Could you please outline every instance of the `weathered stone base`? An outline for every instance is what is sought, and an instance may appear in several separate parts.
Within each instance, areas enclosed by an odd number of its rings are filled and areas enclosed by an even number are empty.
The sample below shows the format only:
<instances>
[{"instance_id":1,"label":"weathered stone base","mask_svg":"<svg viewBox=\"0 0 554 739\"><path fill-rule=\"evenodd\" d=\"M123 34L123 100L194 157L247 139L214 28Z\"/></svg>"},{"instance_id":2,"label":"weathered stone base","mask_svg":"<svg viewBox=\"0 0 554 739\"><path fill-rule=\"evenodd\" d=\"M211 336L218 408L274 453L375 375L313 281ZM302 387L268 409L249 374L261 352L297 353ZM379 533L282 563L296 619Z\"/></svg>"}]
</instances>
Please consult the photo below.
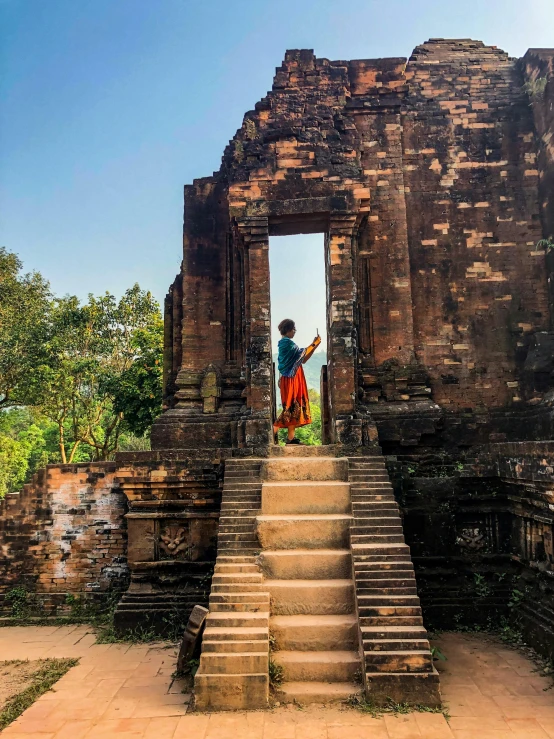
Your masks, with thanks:
<instances>
[{"instance_id":1,"label":"weathered stone base","mask_svg":"<svg viewBox=\"0 0 554 739\"><path fill-rule=\"evenodd\" d=\"M439 675L434 667L432 673L399 673L395 674L371 673L366 674L366 696L368 700L377 705L385 705L391 701L413 705L422 705L432 708L438 708L442 705L440 693Z\"/></svg>"},{"instance_id":2,"label":"weathered stone base","mask_svg":"<svg viewBox=\"0 0 554 739\"><path fill-rule=\"evenodd\" d=\"M267 708L269 697L269 679L267 674L252 674L248 675L238 674L204 675L197 672L195 679L195 706L198 710L205 711L234 710L251 710L263 708Z\"/></svg>"}]
</instances>

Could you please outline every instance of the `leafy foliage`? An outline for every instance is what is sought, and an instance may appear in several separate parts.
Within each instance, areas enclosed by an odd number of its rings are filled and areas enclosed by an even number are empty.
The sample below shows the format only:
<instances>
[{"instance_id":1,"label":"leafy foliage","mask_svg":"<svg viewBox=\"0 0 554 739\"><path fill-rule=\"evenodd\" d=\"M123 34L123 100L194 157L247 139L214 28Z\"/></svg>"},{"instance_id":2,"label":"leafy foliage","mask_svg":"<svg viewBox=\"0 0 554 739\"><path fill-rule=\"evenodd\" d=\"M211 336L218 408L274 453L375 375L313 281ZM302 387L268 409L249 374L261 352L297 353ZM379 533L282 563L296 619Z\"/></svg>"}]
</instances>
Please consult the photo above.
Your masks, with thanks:
<instances>
[{"instance_id":1,"label":"leafy foliage","mask_svg":"<svg viewBox=\"0 0 554 739\"><path fill-rule=\"evenodd\" d=\"M0 409L20 404L25 404L26 392L34 370L43 357L44 349L44 342L48 329L51 300L51 295L49 285L38 272L21 274L22 265L17 256L0 247Z\"/></svg>"},{"instance_id":2,"label":"leafy foliage","mask_svg":"<svg viewBox=\"0 0 554 739\"><path fill-rule=\"evenodd\" d=\"M88 304L80 305L76 297L57 299L52 312L52 330L49 342L47 362L38 367L32 402L41 408L44 415L57 425L59 449L62 462L73 462L80 445L85 445L91 450L93 459L108 459L118 448L120 436L125 429L142 435L151 424L161 405L161 357L163 349L163 326L158 306L149 293L134 284L119 301L109 294L96 298L90 294Z\"/></svg>"},{"instance_id":3,"label":"leafy foliage","mask_svg":"<svg viewBox=\"0 0 554 739\"><path fill-rule=\"evenodd\" d=\"M547 77L538 77L534 79L526 81L524 85L524 90L532 100L535 99L541 100L544 98L548 81Z\"/></svg>"},{"instance_id":4,"label":"leafy foliage","mask_svg":"<svg viewBox=\"0 0 554 739\"><path fill-rule=\"evenodd\" d=\"M539 240L537 243L537 249L543 248L547 254L554 250L554 241L552 237L547 238Z\"/></svg>"},{"instance_id":5,"label":"leafy foliage","mask_svg":"<svg viewBox=\"0 0 554 739\"><path fill-rule=\"evenodd\" d=\"M163 337L163 322L158 305L150 293L135 284L118 300L108 293L98 297L91 295L83 305L74 295L55 299L50 293L48 285L39 274L21 275L21 262L3 248L0 252L0 497L21 487L39 467L50 462L64 463L110 459L119 448L144 449L150 447L145 435L161 409Z\"/></svg>"}]
</instances>

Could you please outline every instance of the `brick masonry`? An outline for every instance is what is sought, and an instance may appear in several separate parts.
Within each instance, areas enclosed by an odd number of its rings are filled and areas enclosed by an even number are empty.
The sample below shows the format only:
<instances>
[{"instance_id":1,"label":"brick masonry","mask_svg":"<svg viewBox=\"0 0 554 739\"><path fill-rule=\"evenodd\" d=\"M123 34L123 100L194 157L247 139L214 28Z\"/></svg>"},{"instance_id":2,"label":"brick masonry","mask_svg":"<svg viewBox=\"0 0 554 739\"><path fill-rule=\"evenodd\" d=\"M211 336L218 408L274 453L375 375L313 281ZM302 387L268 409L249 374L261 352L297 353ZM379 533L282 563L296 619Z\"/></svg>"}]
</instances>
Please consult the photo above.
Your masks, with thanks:
<instances>
[{"instance_id":1,"label":"brick masonry","mask_svg":"<svg viewBox=\"0 0 554 739\"><path fill-rule=\"evenodd\" d=\"M511 462L527 454L508 445L554 439L551 392L554 378L552 315L554 253L537 247L538 240L554 236L553 50L531 49L521 61L479 41L432 39L404 58L333 61L316 57L311 50L288 50L267 95L245 114L243 124L225 149L219 171L184 188L183 264L165 300L164 411L152 430L153 452L120 456L101 483L87 483L80 467L52 468L4 510L4 556L12 563L1 581L11 587L17 572L45 591L69 587L55 572L74 572L72 584L109 586L109 557L96 559L95 502L82 515L70 498L81 485L96 492L110 478L113 517L121 527L121 549L112 556L129 556L132 583L120 612L122 628L143 618L144 609L160 614L163 599L178 592L185 611L194 598L205 604L214 552L224 462L230 457L268 456L271 443L273 376L271 363L269 241L271 235L319 232L325 233L328 357L324 380L326 441L341 455L383 449L404 517L406 538L412 549L424 612L444 620L470 603L504 608L511 594L504 578L476 595L474 573L539 573L532 583L546 582L553 567L547 545L552 532L547 493L523 478ZM62 538L80 524L88 532L88 551L82 556L80 536ZM129 551L124 550L122 516L128 499ZM53 523L46 512L63 497ZM495 457L492 467L470 460Z\"/></svg>"},{"instance_id":2,"label":"brick masonry","mask_svg":"<svg viewBox=\"0 0 554 739\"><path fill-rule=\"evenodd\" d=\"M127 556L126 499L115 477L115 463L87 463L67 465L51 465L40 471L20 493L9 495L0 504L0 604L4 604L5 614L10 612L9 604L4 602L4 596L17 586L40 593L45 613L64 612L66 594L75 596L105 594L113 588L121 589L128 580Z\"/></svg>"}]
</instances>

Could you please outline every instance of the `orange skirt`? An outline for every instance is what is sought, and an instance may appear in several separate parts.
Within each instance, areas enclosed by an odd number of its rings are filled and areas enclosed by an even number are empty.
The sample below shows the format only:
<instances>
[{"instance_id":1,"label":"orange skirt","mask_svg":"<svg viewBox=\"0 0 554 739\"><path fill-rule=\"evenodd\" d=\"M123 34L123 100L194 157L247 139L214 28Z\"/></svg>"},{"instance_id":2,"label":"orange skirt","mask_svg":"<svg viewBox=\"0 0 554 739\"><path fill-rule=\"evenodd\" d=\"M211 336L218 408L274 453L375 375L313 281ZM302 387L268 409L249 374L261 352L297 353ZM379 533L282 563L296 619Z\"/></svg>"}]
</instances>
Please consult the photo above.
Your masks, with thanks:
<instances>
[{"instance_id":1,"label":"orange skirt","mask_svg":"<svg viewBox=\"0 0 554 739\"><path fill-rule=\"evenodd\" d=\"M278 417L274 425L280 428L286 428L292 426L297 427L306 425L312 423L308 391L305 376L301 365L293 378L281 377L279 383L281 395L282 411Z\"/></svg>"}]
</instances>

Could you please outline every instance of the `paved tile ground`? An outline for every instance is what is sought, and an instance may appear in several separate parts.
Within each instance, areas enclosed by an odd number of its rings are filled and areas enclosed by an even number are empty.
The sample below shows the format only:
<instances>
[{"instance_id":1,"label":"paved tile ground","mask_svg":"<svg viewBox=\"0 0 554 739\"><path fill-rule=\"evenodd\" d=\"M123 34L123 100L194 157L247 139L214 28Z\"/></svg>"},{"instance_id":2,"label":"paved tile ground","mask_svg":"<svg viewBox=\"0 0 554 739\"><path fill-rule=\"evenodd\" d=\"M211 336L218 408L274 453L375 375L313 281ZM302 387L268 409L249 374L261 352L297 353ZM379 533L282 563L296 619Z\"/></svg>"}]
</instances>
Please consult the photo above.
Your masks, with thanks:
<instances>
[{"instance_id":1,"label":"paved tile ground","mask_svg":"<svg viewBox=\"0 0 554 739\"><path fill-rule=\"evenodd\" d=\"M554 739L554 690L547 690L550 680L538 674L534 665L523 655L486 636L445 634L437 642L449 661L440 663L442 691L451 715L449 723L441 714L417 713L396 716L388 715L376 719L350 708L312 707L302 710L295 707L282 707L263 712L204 714L186 713L189 696L182 694L182 686L170 678L175 668L176 650L172 645L96 645L94 634L85 626L70 627L13 627L0 629L0 659L34 659L48 657L80 657L80 662L57 683L55 690L44 695L2 734L2 739L169 739L515 739Z\"/></svg>"}]
</instances>

